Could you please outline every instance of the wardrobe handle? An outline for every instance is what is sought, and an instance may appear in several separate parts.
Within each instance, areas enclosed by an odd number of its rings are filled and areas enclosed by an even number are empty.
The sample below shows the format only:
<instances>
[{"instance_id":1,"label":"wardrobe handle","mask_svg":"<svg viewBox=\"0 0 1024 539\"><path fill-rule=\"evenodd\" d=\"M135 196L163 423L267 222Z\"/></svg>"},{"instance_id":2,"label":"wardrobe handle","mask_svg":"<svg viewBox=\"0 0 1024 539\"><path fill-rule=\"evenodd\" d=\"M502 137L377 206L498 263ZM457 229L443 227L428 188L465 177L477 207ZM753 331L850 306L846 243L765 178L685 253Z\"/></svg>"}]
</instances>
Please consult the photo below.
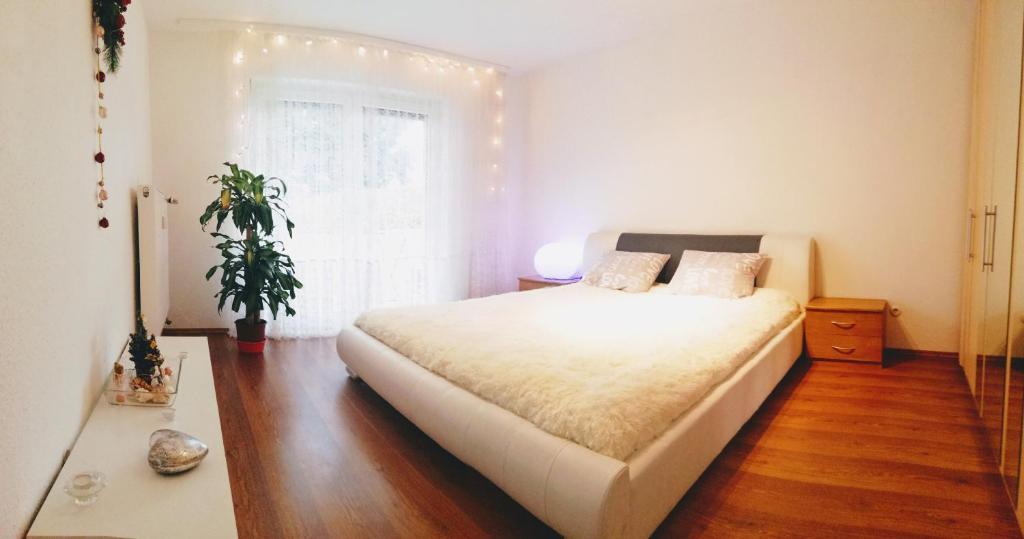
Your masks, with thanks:
<instances>
[{"instance_id":1,"label":"wardrobe handle","mask_svg":"<svg viewBox=\"0 0 1024 539\"><path fill-rule=\"evenodd\" d=\"M988 265L989 232L989 217L990 213L989 208L986 204L984 209L983 226L983 239L982 246L983 250L982 255L982 272L986 272Z\"/></svg>"},{"instance_id":2,"label":"wardrobe handle","mask_svg":"<svg viewBox=\"0 0 1024 539\"><path fill-rule=\"evenodd\" d=\"M973 260L975 256L974 247L973 236L975 229L976 215L974 211L970 210L969 212L967 236L967 243L968 259Z\"/></svg>"},{"instance_id":3,"label":"wardrobe handle","mask_svg":"<svg viewBox=\"0 0 1024 539\"><path fill-rule=\"evenodd\" d=\"M834 345L830 346L836 351L843 354L849 354L853 353L856 349L855 347L842 347Z\"/></svg>"},{"instance_id":4,"label":"wardrobe handle","mask_svg":"<svg viewBox=\"0 0 1024 539\"><path fill-rule=\"evenodd\" d=\"M995 204L990 212L986 207L986 236L988 241L986 245L986 256L983 260L983 269L986 265L990 272L994 271L994 262L996 242L995 243L998 206ZM990 216L992 221L991 227L988 226L988 220Z\"/></svg>"},{"instance_id":5,"label":"wardrobe handle","mask_svg":"<svg viewBox=\"0 0 1024 539\"><path fill-rule=\"evenodd\" d=\"M849 322L831 321L831 324L841 329L850 329L856 326L856 322Z\"/></svg>"}]
</instances>

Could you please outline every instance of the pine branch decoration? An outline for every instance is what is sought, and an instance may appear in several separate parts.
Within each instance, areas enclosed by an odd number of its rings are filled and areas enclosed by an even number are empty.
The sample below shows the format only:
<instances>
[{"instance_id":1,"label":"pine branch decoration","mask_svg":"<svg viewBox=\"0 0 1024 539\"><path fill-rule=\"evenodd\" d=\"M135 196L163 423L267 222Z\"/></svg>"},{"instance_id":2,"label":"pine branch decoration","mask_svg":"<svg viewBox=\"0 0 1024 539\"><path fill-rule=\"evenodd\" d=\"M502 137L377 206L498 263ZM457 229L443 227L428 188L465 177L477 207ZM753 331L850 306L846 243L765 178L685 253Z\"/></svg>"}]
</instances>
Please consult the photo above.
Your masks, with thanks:
<instances>
[{"instance_id":1,"label":"pine branch decoration","mask_svg":"<svg viewBox=\"0 0 1024 539\"><path fill-rule=\"evenodd\" d=\"M93 15L97 28L97 35L102 39L106 64L109 72L116 73L120 66L122 54L122 48L126 45L124 30L126 20L124 14L132 0L93 0Z\"/></svg>"},{"instance_id":2,"label":"pine branch decoration","mask_svg":"<svg viewBox=\"0 0 1024 539\"><path fill-rule=\"evenodd\" d=\"M163 362L155 336L150 334L146 328L141 314L137 314L135 332L130 334L129 347L129 358L134 364L137 377L150 384L154 376L160 376L159 368Z\"/></svg>"},{"instance_id":3,"label":"pine branch decoration","mask_svg":"<svg viewBox=\"0 0 1024 539\"><path fill-rule=\"evenodd\" d=\"M104 57L108 67L108 71L112 73L116 72L119 69L121 57L121 46L117 42L112 45L107 45L105 49Z\"/></svg>"}]
</instances>

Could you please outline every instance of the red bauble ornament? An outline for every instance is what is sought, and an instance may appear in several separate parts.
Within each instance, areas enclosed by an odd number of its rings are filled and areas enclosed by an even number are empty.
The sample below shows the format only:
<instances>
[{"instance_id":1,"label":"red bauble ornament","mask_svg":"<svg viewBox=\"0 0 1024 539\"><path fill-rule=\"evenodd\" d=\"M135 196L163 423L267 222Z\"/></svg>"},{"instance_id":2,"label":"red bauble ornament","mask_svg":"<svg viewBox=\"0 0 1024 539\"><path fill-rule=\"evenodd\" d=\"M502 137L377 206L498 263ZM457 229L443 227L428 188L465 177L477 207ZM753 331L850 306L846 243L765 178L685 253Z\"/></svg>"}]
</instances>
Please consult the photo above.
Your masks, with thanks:
<instances>
[{"instance_id":1,"label":"red bauble ornament","mask_svg":"<svg viewBox=\"0 0 1024 539\"><path fill-rule=\"evenodd\" d=\"M104 217L99 220L99 223L98 223L100 227L105 229L109 227L109 223L108 218Z\"/></svg>"},{"instance_id":2,"label":"red bauble ornament","mask_svg":"<svg viewBox=\"0 0 1024 539\"><path fill-rule=\"evenodd\" d=\"M105 155L101 152L97 152L94 156L94 160L98 163L104 163L105 159Z\"/></svg>"},{"instance_id":3,"label":"red bauble ornament","mask_svg":"<svg viewBox=\"0 0 1024 539\"><path fill-rule=\"evenodd\" d=\"M118 28L123 28L126 22L124 15L118 15L118 17L116 21L116 27Z\"/></svg>"},{"instance_id":4,"label":"red bauble ornament","mask_svg":"<svg viewBox=\"0 0 1024 539\"><path fill-rule=\"evenodd\" d=\"M105 73L101 71L96 72L96 80L101 83L105 82L105 77L106 79Z\"/></svg>"},{"instance_id":5,"label":"red bauble ornament","mask_svg":"<svg viewBox=\"0 0 1024 539\"><path fill-rule=\"evenodd\" d=\"M126 7L130 5L131 4L131 0L122 0L122 5Z\"/></svg>"}]
</instances>

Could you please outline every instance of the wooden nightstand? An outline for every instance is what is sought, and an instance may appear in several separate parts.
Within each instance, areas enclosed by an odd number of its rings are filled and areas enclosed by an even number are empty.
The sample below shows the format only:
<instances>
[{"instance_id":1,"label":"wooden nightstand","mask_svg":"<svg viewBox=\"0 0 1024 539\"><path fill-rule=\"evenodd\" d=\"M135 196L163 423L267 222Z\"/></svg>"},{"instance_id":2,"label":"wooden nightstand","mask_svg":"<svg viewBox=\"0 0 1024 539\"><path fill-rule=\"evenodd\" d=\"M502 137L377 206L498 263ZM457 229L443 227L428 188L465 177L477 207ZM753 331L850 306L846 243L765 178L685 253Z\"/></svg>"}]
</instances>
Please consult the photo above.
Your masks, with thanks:
<instances>
[{"instance_id":1,"label":"wooden nightstand","mask_svg":"<svg viewBox=\"0 0 1024 539\"><path fill-rule=\"evenodd\" d=\"M883 300L820 297L812 300L806 305L805 338L808 356L814 359L837 359L882 364L885 339L885 333L887 302Z\"/></svg>"},{"instance_id":2,"label":"wooden nightstand","mask_svg":"<svg viewBox=\"0 0 1024 539\"><path fill-rule=\"evenodd\" d=\"M579 281L580 277L569 279L549 279L538 275L519 276L519 291L525 291L575 283Z\"/></svg>"}]
</instances>

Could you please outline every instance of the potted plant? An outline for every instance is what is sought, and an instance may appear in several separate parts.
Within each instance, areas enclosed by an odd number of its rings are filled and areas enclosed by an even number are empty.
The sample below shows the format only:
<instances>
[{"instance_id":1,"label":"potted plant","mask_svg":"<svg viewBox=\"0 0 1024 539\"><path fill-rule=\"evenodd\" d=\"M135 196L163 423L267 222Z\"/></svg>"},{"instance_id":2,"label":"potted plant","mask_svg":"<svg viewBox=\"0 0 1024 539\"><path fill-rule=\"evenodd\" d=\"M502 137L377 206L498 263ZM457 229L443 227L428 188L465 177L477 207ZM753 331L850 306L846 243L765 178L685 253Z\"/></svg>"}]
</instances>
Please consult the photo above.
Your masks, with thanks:
<instances>
[{"instance_id":1,"label":"potted plant","mask_svg":"<svg viewBox=\"0 0 1024 539\"><path fill-rule=\"evenodd\" d=\"M219 249L224 259L222 263L211 268L206 274L207 281L220 269L221 273L218 310L222 311L230 298L230 308L237 313L244 306L245 316L235 321L240 351L247 353L262 353L265 343L265 320L260 317L263 309L268 307L275 319L282 306L287 317L296 314L289 302L295 298L295 290L303 286L295 276L293 260L283 252L283 242L271 238L275 228L275 215L284 220L289 238L295 225L288 217L281 203L288 188L280 178L266 178L243 169L232 163L225 163L231 174L211 175L208 180L221 185L221 195L209 205L199 219L204 231L212 218L216 215L216 230L210 235L221 241L214 247ZM219 232L228 216L242 238L235 238Z\"/></svg>"}]
</instances>

